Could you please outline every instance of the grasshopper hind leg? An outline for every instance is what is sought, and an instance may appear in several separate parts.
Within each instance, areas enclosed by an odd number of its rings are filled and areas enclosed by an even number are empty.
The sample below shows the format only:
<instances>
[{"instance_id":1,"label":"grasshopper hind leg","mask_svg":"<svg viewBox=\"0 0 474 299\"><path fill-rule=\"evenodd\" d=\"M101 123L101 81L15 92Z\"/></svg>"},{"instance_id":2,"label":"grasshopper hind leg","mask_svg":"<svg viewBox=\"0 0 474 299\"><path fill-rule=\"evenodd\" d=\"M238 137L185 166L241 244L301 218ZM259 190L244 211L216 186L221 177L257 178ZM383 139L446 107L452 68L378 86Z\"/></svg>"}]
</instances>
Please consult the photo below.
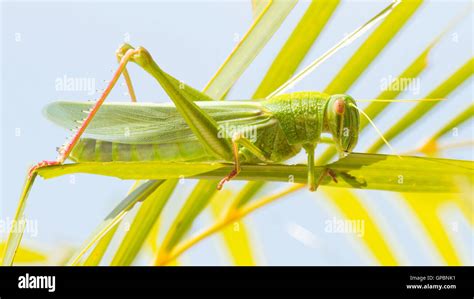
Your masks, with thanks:
<instances>
[{"instance_id":1,"label":"grasshopper hind leg","mask_svg":"<svg viewBox=\"0 0 474 299\"><path fill-rule=\"evenodd\" d=\"M139 51L134 49L126 43L117 50L116 55L119 61L119 65L112 78L103 92L100 98L96 102L92 109L88 113L86 118L82 120L80 125L76 130L71 140L59 148L59 155L56 160L50 161L43 161L38 163L29 169L28 176L30 177L40 168L55 165L61 165L69 156L72 150L77 143L87 127L115 85L121 75L124 74L127 85L132 101L136 101L135 93L131 84L131 81L126 68L127 63L136 55L140 55Z\"/></svg>"},{"instance_id":2,"label":"grasshopper hind leg","mask_svg":"<svg viewBox=\"0 0 474 299\"><path fill-rule=\"evenodd\" d=\"M127 87L128 93L130 97L132 102L137 102L137 100L136 96L130 76L126 67L124 67L122 73L123 76ZM125 55L128 50L133 50L132 46L126 43L124 44L123 44L117 49L115 54L117 59L118 63L120 63L123 56Z\"/></svg>"}]
</instances>

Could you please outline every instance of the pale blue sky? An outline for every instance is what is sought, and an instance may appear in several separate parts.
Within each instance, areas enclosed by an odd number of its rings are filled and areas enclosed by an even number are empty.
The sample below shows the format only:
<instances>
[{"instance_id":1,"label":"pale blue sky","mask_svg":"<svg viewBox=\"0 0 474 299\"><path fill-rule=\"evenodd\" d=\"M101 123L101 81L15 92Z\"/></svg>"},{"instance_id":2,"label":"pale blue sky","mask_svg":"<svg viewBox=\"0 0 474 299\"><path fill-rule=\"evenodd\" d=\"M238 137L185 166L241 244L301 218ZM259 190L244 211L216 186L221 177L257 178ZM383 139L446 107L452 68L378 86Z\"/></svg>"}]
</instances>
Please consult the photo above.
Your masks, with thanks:
<instances>
[{"instance_id":1,"label":"pale blue sky","mask_svg":"<svg viewBox=\"0 0 474 299\"><path fill-rule=\"evenodd\" d=\"M243 35L252 22L250 1L220 2L138 2L132 1L72 2L32 2L2 2L1 159L1 219L5 220L14 214L27 168L37 161L56 158L55 147L61 145L68 133L47 121L41 113L42 107L55 100L87 100L92 98L86 90L76 91L56 90L57 78L83 78L94 80L97 88L103 88L116 66L115 50L128 36L133 46L142 45L148 49L163 69L192 86L201 90L236 44L236 38ZM376 262L364 248L364 244L355 235L325 233L325 223L341 216L331 202L317 193L309 193L305 189L246 218L262 263L272 265L364 265ZM123 196L132 183L112 178L84 175L47 180L38 179L30 195L25 217L38 223L38 235L26 234L23 240L26 244L48 251L59 246L79 246ZM379 93L383 79L396 76L429 44L470 1L436 1L424 3L407 25L348 92L355 98L371 98ZM422 265L439 264L440 260L421 237L418 225L405 205L392 192L359 192L361 196L394 247L402 263ZM407 91L402 97L411 98L426 94L473 55L472 36L473 15L470 14L436 46L430 56L430 68L421 76L419 94ZM389 1L343 1L304 62L308 63L329 49L347 33L364 23L387 5ZM472 102L472 78L425 118L404 137L394 140L393 145L401 152L412 149ZM283 25L230 92L228 99L246 99L252 94L272 60L307 7L308 2L300 1ZM299 84L294 90L322 90L366 37L365 36L329 60ZM183 257L183 262L194 265L227 264L228 258L222 253L220 239L213 237L201 243ZM166 96L153 79L133 65L130 69L139 101L166 101ZM465 262L473 263L469 251L469 241L473 233L461 219L455 238ZM398 104L375 120L382 130L390 127L412 104ZM194 182L186 181L179 192L174 195L165 211L165 228L183 201L185 191L190 190ZM364 151L376 138L374 130L366 130L355 151ZM472 148L446 152L446 158L472 159ZM459 136L450 136L450 141L472 139L472 123L459 129ZM194 223L193 232L209 224L209 215L205 214ZM110 97L115 100L124 100L125 87L119 85ZM446 212L447 226L458 216L455 210ZM268 189L274 189L278 185L271 184ZM138 262L146 261L144 256Z\"/></svg>"}]
</instances>

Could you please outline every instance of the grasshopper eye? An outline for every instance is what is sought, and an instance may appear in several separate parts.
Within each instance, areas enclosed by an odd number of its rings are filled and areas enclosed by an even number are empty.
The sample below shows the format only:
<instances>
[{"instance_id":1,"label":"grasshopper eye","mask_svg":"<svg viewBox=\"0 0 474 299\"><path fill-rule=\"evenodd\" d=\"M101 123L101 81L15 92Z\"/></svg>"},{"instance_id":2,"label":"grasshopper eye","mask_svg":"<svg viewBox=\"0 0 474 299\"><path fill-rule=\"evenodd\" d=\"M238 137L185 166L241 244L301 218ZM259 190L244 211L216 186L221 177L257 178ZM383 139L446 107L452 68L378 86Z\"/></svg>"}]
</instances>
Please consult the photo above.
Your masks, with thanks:
<instances>
[{"instance_id":1,"label":"grasshopper eye","mask_svg":"<svg viewBox=\"0 0 474 299\"><path fill-rule=\"evenodd\" d=\"M344 113L345 109L345 104L344 99L340 98L339 98L335 100L333 106L334 112L340 115L342 115Z\"/></svg>"},{"instance_id":2,"label":"grasshopper eye","mask_svg":"<svg viewBox=\"0 0 474 299\"><path fill-rule=\"evenodd\" d=\"M336 147L339 152L345 154L350 153L357 143L359 126L359 115L358 111L355 107L355 102L349 95L332 95L328 101L325 116L325 122L327 130L332 136Z\"/></svg>"}]
</instances>

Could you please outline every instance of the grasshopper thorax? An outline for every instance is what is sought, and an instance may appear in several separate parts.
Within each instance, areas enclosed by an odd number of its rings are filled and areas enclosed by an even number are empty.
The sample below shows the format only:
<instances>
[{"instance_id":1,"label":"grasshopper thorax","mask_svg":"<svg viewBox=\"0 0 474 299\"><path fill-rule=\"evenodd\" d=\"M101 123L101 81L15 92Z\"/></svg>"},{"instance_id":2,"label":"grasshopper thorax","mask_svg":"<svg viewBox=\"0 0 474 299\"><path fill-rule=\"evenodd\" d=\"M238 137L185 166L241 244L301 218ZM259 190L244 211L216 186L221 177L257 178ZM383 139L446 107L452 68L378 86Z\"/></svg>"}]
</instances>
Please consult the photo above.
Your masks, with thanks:
<instances>
[{"instance_id":1,"label":"grasshopper thorax","mask_svg":"<svg viewBox=\"0 0 474 299\"><path fill-rule=\"evenodd\" d=\"M317 92L292 92L294 93L285 94L273 97L265 101L263 105L272 113L279 122L287 140L290 145L315 144L319 142L323 128L324 110L328 95Z\"/></svg>"},{"instance_id":2,"label":"grasshopper thorax","mask_svg":"<svg viewBox=\"0 0 474 299\"><path fill-rule=\"evenodd\" d=\"M295 92L273 97L263 102L263 106L277 118L286 137L290 145L302 145L309 144L316 145L320 140L322 133L328 133L332 135L336 148L340 154L348 153L352 151L356 144L358 139L359 121L359 114L354 99L347 95L336 95L330 96L326 94L317 92Z\"/></svg>"}]
</instances>

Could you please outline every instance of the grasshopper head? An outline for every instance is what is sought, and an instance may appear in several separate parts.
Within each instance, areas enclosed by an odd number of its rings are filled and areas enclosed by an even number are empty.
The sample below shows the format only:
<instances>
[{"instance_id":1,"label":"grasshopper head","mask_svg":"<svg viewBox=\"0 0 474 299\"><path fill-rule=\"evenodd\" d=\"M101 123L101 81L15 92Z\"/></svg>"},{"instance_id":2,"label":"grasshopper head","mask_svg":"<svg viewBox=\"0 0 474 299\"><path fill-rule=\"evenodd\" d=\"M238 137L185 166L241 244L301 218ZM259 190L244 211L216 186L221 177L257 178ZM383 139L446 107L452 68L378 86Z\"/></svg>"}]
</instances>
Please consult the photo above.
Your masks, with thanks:
<instances>
[{"instance_id":1,"label":"grasshopper head","mask_svg":"<svg viewBox=\"0 0 474 299\"><path fill-rule=\"evenodd\" d=\"M336 148L341 155L348 153L350 153L357 143L359 131L359 111L355 106L356 104L353 98L347 95L340 94L338 95L334 95L330 97L327 103L325 111L325 117L327 130L333 137Z\"/></svg>"}]
</instances>

